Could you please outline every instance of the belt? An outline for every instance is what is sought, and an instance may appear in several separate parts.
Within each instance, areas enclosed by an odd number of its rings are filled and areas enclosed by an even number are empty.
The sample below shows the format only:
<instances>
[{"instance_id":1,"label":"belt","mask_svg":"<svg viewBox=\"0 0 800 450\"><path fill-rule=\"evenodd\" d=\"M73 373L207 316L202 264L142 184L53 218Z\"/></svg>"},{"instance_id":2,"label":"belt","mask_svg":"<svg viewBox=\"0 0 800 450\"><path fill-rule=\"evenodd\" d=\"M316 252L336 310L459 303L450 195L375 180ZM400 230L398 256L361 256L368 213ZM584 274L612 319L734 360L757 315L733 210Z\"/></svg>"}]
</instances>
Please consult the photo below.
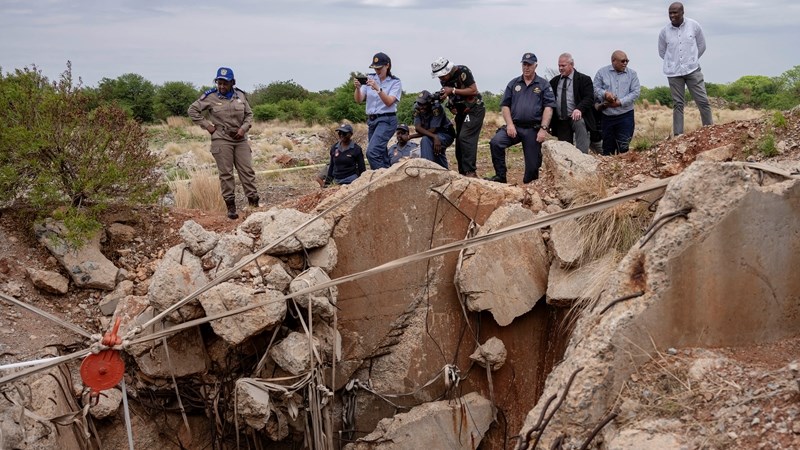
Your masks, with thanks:
<instances>
[{"instance_id":1,"label":"belt","mask_svg":"<svg viewBox=\"0 0 800 450\"><path fill-rule=\"evenodd\" d=\"M373 114L369 114L368 117L369 120L375 120L376 118L388 116L396 116L396 112L387 112L389 113Z\"/></svg>"},{"instance_id":2,"label":"belt","mask_svg":"<svg viewBox=\"0 0 800 450\"><path fill-rule=\"evenodd\" d=\"M541 124L539 122L517 121L513 121L513 123L516 128L531 129L536 129L541 128Z\"/></svg>"}]
</instances>

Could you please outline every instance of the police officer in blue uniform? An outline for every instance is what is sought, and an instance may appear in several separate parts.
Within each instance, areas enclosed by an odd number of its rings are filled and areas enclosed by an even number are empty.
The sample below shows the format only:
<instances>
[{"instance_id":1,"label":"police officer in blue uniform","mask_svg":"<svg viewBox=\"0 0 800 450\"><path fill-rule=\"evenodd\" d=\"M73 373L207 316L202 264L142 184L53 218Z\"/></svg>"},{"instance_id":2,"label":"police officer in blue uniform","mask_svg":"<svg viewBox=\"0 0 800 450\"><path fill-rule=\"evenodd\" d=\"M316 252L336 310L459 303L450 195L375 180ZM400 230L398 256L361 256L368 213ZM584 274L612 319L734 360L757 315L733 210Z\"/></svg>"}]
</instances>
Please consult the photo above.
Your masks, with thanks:
<instances>
[{"instance_id":1,"label":"police officer in blue uniform","mask_svg":"<svg viewBox=\"0 0 800 450\"><path fill-rule=\"evenodd\" d=\"M391 167L391 160L388 150L388 144L396 130L398 122L396 117L397 109L402 93L402 87L400 79L392 74L392 65L391 60L387 54L380 52L375 54L369 67L376 72L367 76L366 84L362 85L358 79L354 79L354 100L358 103L366 101L366 108L368 131L367 159L372 170Z\"/></svg>"},{"instance_id":2,"label":"police officer in blue uniform","mask_svg":"<svg viewBox=\"0 0 800 450\"><path fill-rule=\"evenodd\" d=\"M537 57L532 53L525 53L522 57L522 75L511 80L506 87L501 102L501 112L506 125L500 128L490 142L492 162L495 170L495 175L485 179L506 184L506 171L505 152L508 147L522 142L525 167L523 182L528 183L538 178L542 158L541 153L541 144L548 136L547 129L552 118L553 110L556 106L555 96L549 82L535 73L537 66Z\"/></svg>"},{"instance_id":3,"label":"police officer in blue uniform","mask_svg":"<svg viewBox=\"0 0 800 450\"><path fill-rule=\"evenodd\" d=\"M415 134L411 138L421 137L421 157L434 162L445 168L449 168L445 150L454 142L456 134L453 125L446 115L444 108L436 98L428 90L423 90L418 96L415 102L414 122Z\"/></svg>"},{"instance_id":4,"label":"police officer in blue uniform","mask_svg":"<svg viewBox=\"0 0 800 450\"><path fill-rule=\"evenodd\" d=\"M237 219L235 196L235 181L233 173L234 166L238 173L245 195L251 207L258 207L260 199L255 184L255 173L252 166L252 154L246 134L252 125L253 114L244 92L234 87L235 80L232 68L220 67L217 71L215 79L216 88L209 89L189 107L188 114L194 123L208 131L211 136L211 152L217 164L222 195L226 205L228 218Z\"/></svg>"}]
</instances>

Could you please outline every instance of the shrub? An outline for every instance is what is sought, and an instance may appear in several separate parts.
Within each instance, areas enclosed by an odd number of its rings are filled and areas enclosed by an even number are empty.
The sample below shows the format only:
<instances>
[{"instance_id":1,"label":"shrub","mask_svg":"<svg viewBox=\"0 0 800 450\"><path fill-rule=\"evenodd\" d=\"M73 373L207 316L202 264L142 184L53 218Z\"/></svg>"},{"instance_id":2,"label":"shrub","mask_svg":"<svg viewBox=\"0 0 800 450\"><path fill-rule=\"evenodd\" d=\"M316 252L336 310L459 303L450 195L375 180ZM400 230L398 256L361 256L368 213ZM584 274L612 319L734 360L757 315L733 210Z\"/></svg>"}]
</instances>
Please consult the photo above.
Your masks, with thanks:
<instances>
[{"instance_id":1,"label":"shrub","mask_svg":"<svg viewBox=\"0 0 800 450\"><path fill-rule=\"evenodd\" d=\"M778 155L778 151L775 142L774 134L768 133L763 136L758 145L758 149L760 153L766 157L773 157Z\"/></svg>"},{"instance_id":2,"label":"shrub","mask_svg":"<svg viewBox=\"0 0 800 450\"><path fill-rule=\"evenodd\" d=\"M327 113L329 120L339 123L339 122L348 121L352 123L366 122L366 114L364 104L357 104L354 100L354 95L353 78L356 74L352 72L345 82L335 89L333 97L328 105Z\"/></svg>"},{"instance_id":3,"label":"shrub","mask_svg":"<svg viewBox=\"0 0 800 450\"><path fill-rule=\"evenodd\" d=\"M271 104L262 104L252 108L255 119L261 121L267 121L277 119L280 115L280 111L277 105Z\"/></svg>"},{"instance_id":4,"label":"shrub","mask_svg":"<svg viewBox=\"0 0 800 450\"><path fill-rule=\"evenodd\" d=\"M772 125L776 128L783 128L783 129L787 128L787 122L786 118L781 111L775 111L772 118Z\"/></svg>"},{"instance_id":5,"label":"shrub","mask_svg":"<svg viewBox=\"0 0 800 450\"><path fill-rule=\"evenodd\" d=\"M189 107L199 96L199 91L190 82L167 82L158 88L155 97L155 116L160 120L164 120L171 116L188 116L187 111Z\"/></svg>"},{"instance_id":6,"label":"shrub","mask_svg":"<svg viewBox=\"0 0 800 450\"><path fill-rule=\"evenodd\" d=\"M73 218L72 222L82 224L79 231L92 228L85 223L96 220L97 214L111 204L129 205L152 201L163 191L158 182L157 157L149 151L145 131L121 109L110 103L89 111L89 100L79 85L73 85L70 63L58 80L50 83L36 67L20 69L0 79L0 121L4 124L0 131L0 201L9 205L28 204L43 212L67 207L66 215Z\"/></svg>"},{"instance_id":7,"label":"shrub","mask_svg":"<svg viewBox=\"0 0 800 450\"><path fill-rule=\"evenodd\" d=\"M309 98L310 93L304 88L292 80L273 82L267 85L258 85L249 96L249 101L251 106L269 103L277 103L283 100L297 100L301 101Z\"/></svg>"},{"instance_id":8,"label":"shrub","mask_svg":"<svg viewBox=\"0 0 800 450\"><path fill-rule=\"evenodd\" d=\"M300 104L300 113L307 126L309 126L315 123L322 123L326 121L325 118L326 117L324 108L315 100L307 99Z\"/></svg>"}]
</instances>

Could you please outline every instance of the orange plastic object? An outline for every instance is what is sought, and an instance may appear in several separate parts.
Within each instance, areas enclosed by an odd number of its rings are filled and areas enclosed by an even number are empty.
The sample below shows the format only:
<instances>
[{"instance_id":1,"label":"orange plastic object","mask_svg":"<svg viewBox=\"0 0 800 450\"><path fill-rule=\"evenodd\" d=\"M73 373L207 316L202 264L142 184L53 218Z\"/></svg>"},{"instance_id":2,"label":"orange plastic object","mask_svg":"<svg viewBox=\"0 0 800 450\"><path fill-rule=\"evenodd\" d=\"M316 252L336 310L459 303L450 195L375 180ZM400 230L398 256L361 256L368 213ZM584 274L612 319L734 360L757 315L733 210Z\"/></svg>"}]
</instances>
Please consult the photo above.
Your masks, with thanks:
<instances>
[{"instance_id":1,"label":"orange plastic object","mask_svg":"<svg viewBox=\"0 0 800 450\"><path fill-rule=\"evenodd\" d=\"M101 391L109 389L117 385L121 381L124 374L125 368L124 362L121 357L118 350L108 349L95 354L89 354L83 361L80 368L80 372L84 385L91 389L93 396L96 396ZM116 334L120 325L120 320L118 317L112 330L103 337L102 343L107 346L112 346L121 344L122 340Z\"/></svg>"}]
</instances>

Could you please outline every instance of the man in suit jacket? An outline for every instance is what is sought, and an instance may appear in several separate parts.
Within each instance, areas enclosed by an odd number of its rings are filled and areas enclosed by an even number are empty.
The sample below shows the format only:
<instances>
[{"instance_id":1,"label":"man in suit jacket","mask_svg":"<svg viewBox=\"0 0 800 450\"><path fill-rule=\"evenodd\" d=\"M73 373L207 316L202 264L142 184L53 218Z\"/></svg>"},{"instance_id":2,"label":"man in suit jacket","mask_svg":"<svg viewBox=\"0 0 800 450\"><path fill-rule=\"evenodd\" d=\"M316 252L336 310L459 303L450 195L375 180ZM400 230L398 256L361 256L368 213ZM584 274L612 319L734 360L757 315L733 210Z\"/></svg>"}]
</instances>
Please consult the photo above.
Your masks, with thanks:
<instances>
[{"instance_id":1,"label":"man in suit jacket","mask_svg":"<svg viewBox=\"0 0 800 450\"><path fill-rule=\"evenodd\" d=\"M582 153L587 153L590 145L590 132L595 129L595 121L593 112L594 100L594 92L592 80L589 76L578 72L574 68L574 61L570 53L564 53L559 56L558 65L560 75L551 79L550 84L556 96L556 109L552 123L553 135L562 141L573 143L574 135L574 144Z\"/></svg>"}]
</instances>

